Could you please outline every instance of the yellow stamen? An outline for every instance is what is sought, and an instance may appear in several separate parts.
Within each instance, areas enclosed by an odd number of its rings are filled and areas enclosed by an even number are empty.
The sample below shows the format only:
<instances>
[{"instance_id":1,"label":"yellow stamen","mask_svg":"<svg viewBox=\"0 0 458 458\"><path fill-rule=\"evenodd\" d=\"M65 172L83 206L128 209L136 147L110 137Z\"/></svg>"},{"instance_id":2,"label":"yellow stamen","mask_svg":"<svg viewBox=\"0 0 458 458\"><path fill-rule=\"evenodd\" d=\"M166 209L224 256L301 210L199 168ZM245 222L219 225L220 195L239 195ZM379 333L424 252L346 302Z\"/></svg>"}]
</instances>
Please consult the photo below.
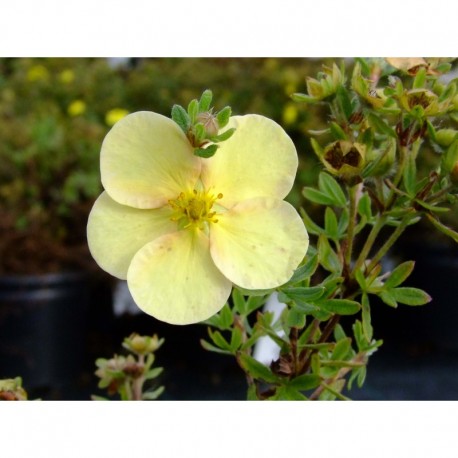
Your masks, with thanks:
<instances>
[{"instance_id":1,"label":"yellow stamen","mask_svg":"<svg viewBox=\"0 0 458 458\"><path fill-rule=\"evenodd\" d=\"M175 211L170 220L180 222L183 224L182 228L195 227L201 229L205 229L209 224L219 222L215 217L218 213L212 209L213 205L217 199L220 199L224 196L220 193L216 196L213 194L204 190L200 191L195 189L190 192L185 193L183 192L175 199L168 200L168 202L171 207Z\"/></svg>"}]
</instances>

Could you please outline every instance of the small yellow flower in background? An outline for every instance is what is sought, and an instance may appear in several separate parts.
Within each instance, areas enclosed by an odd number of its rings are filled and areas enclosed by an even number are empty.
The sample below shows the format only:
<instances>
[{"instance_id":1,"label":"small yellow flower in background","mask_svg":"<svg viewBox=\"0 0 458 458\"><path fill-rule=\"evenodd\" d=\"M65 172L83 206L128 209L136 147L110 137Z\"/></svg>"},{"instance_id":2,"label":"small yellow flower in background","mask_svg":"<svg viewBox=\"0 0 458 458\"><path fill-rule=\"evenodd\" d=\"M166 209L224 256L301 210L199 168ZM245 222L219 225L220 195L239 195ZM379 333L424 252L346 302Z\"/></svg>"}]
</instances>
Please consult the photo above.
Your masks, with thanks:
<instances>
[{"instance_id":1,"label":"small yellow flower in background","mask_svg":"<svg viewBox=\"0 0 458 458\"><path fill-rule=\"evenodd\" d=\"M28 81L33 82L43 80L43 81L48 79L49 77L49 72L46 67L40 64L36 65L34 65L28 69L27 73L27 77Z\"/></svg>"},{"instance_id":2,"label":"small yellow flower in background","mask_svg":"<svg viewBox=\"0 0 458 458\"><path fill-rule=\"evenodd\" d=\"M104 270L121 279L126 279L134 300L143 311L163 321L175 324L188 324L203 321L218 312L225 305L234 284L247 289L264 289L277 287L288 281L306 253L308 246L308 235L301 219L295 209L283 200L292 188L298 164L297 152L292 141L278 124L262 115L233 116L226 128L237 128L232 137L220 145L217 153L207 160L193 155L193 149L182 130L170 119L152 112L138 112L126 116L113 127L104 139L101 152L101 174L104 191L94 205L88 220L88 243L93 257Z\"/></svg>"},{"instance_id":3,"label":"small yellow flower in background","mask_svg":"<svg viewBox=\"0 0 458 458\"><path fill-rule=\"evenodd\" d=\"M67 111L70 116L74 117L82 115L86 110L86 104L84 101L80 100L75 100L68 106Z\"/></svg>"},{"instance_id":4,"label":"small yellow flower in background","mask_svg":"<svg viewBox=\"0 0 458 458\"><path fill-rule=\"evenodd\" d=\"M129 114L129 111L121 108L115 108L110 110L106 113L105 120L106 124L111 127L127 115Z\"/></svg>"},{"instance_id":5,"label":"small yellow flower in background","mask_svg":"<svg viewBox=\"0 0 458 458\"><path fill-rule=\"evenodd\" d=\"M286 103L283 109L282 116L282 118L283 124L288 125L292 125L297 121L298 113L297 107L295 103Z\"/></svg>"},{"instance_id":6,"label":"small yellow flower in background","mask_svg":"<svg viewBox=\"0 0 458 458\"><path fill-rule=\"evenodd\" d=\"M59 79L62 83L67 84L69 84L73 82L75 78L75 76L73 70L69 69L68 69L61 71L59 75Z\"/></svg>"}]
</instances>

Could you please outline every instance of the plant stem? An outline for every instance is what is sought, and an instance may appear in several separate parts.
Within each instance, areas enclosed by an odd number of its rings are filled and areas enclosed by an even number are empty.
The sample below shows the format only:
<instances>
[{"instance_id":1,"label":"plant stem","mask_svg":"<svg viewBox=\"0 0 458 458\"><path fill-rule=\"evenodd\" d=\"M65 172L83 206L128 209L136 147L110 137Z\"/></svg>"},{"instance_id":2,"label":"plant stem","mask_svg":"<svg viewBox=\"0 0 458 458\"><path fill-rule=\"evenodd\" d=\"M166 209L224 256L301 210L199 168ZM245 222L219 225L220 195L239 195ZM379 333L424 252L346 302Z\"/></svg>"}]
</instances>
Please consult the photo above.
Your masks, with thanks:
<instances>
[{"instance_id":1,"label":"plant stem","mask_svg":"<svg viewBox=\"0 0 458 458\"><path fill-rule=\"evenodd\" d=\"M309 400L314 400L318 398L323 391L328 388L328 386L340 379L344 377L347 373L354 369L354 367L342 367L335 376L331 378L326 380L309 396ZM366 357L364 353L360 353L353 358L352 362L357 363L365 363ZM335 394L331 388L333 394Z\"/></svg>"},{"instance_id":2,"label":"plant stem","mask_svg":"<svg viewBox=\"0 0 458 458\"><path fill-rule=\"evenodd\" d=\"M398 239L402 233L403 233L411 219L411 216L409 215L402 220L395 230L382 246L376 254L372 258L367 268L367 272L370 273L371 271L377 264L381 259L389 250Z\"/></svg>"},{"instance_id":3,"label":"plant stem","mask_svg":"<svg viewBox=\"0 0 458 458\"><path fill-rule=\"evenodd\" d=\"M132 400L142 400L142 389L144 381L144 378L145 377L141 376L133 380L132 385ZM139 355L138 359L138 363L142 366L144 366L144 355Z\"/></svg>"},{"instance_id":4,"label":"plant stem","mask_svg":"<svg viewBox=\"0 0 458 458\"><path fill-rule=\"evenodd\" d=\"M403 176L405 166L406 162L407 156L409 152L408 148L403 146L399 146L400 155L399 156L399 165L395 176L393 181L394 187L397 188ZM392 188L387 199L387 202L385 208L390 209L393 204L396 197L395 191Z\"/></svg>"},{"instance_id":5,"label":"plant stem","mask_svg":"<svg viewBox=\"0 0 458 458\"><path fill-rule=\"evenodd\" d=\"M354 231L356 223L356 213L357 207L356 202L356 198L358 186L356 185L348 188L349 200L350 205L349 210L349 222L347 232L346 245L345 258L345 262L348 267L351 263L353 246L354 235Z\"/></svg>"},{"instance_id":6,"label":"plant stem","mask_svg":"<svg viewBox=\"0 0 458 458\"><path fill-rule=\"evenodd\" d=\"M354 266L353 271L355 271L359 269L368 257L370 252L377 237L380 231L385 224L386 220L386 215L379 215L367 238L365 243L357 260Z\"/></svg>"}]
</instances>

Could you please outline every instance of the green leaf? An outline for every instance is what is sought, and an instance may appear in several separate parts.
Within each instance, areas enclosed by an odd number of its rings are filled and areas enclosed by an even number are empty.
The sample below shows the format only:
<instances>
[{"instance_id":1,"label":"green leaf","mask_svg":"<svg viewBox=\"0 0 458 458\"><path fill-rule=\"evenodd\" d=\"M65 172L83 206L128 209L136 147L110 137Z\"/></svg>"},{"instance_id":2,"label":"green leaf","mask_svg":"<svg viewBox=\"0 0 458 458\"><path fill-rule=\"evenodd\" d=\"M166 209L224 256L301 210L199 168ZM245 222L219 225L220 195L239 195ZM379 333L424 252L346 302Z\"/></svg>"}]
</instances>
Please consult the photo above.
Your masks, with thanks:
<instances>
[{"instance_id":1,"label":"green leaf","mask_svg":"<svg viewBox=\"0 0 458 458\"><path fill-rule=\"evenodd\" d=\"M371 324L371 320L370 305L368 295L364 293L362 296L362 327L364 335L367 341L370 342L372 341L373 333L373 328Z\"/></svg>"},{"instance_id":2,"label":"green leaf","mask_svg":"<svg viewBox=\"0 0 458 458\"><path fill-rule=\"evenodd\" d=\"M305 198L313 202L323 205L332 205L334 204L334 200L330 197L322 192L314 188L310 187L304 187L302 193Z\"/></svg>"},{"instance_id":3,"label":"green leaf","mask_svg":"<svg viewBox=\"0 0 458 458\"><path fill-rule=\"evenodd\" d=\"M160 386L160 387L154 390L143 393L142 398L144 400L154 400L158 398L164 391L165 390L164 386Z\"/></svg>"},{"instance_id":4,"label":"green leaf","mask_svg":"<svg viewBox=\"0 0 458 458\"><path fill-rule=\"evenodd\" d=\"M306 303L310 301L314 301L318 299L323 296L325 289L324 287L290 287L286 288L282 288L280 291L290 299L297 303Z\"/></svg>"},{"instance_id":5,"label":"green leaf","mask_svg":"<svg viewBox=\"0 0 458 458\"><path fill-rule=\"evenodd\" d=\"M263 306L266 301L266 296L264 295L262 296L249 296L246 302L246 314L248 315L254 311L262 306Z\"/></svg>"},{"instance_id":6,"label":"green leaf","mask_svg":"<svg viewBox=\"0 0 458 458\"><path fill-rule=\"evenodd\" d=\"M332 201L335 206L344 208L347 204L347 200L343 191L341 187L337 181L332 176L325 172L321 172L319 176L318 183L320 191L330 197Z\"/></svg>"},{"instance_id":7,"label":"green leaf","mask_svg":"<svg viewBox=\"0 0 458 458\"><path fill-rule=\"evenodd\" d=\"M226 106L219 112L218 113L216 117L218 124L220 128L224 128L228 123L232 112L231 107L227 106Z\"/></svg>"},{"instance_id":8,"label":"green leaf","mask_svg":"<svg viewBox=\"0 0 458 458\"><path fill-rule=\"evenodd\" d=\"M241 315L247 314L246 313L246 303L243 294L237 288L233 288L232 293L232 298L235 310Z\"/></svg>"},{"instance_id":9,"label":"green leaf","mask_svg":"<svg viewBox=\"0 0 458 458\"><path fill-rule=\"evenodd\" d=\"M444 91L439 97L438 102L440 103L447 100L448 99L452 99L456 92L456 83L452 80Z\"/></svg>"},{"instance_id":10,"label":"green leaf","mask_svg":"<svg viewBox=\"0 0 458 458\"><path fill-rule=\"evenodd\" d=\"M424 87L426 80L426 69L425 67L421 67L417 72L414 79L412 87L413 89L417 89L424 88Z\"/></svg>"},{"instance_id":11,"label":"green leaf","mask_svg":"<svg viewBox=\"0 0 458 458\"><path fill-rule=\"evenodd\" d=\"M437 229L444 234L451 238L456 242L458 243L458 233L453 230L441 222L435 217L433 215L427 214L426 215L428 219L434 226Z\"/></svg>"},{"instance_id":12,"label":"green leaf","mask_svg":"<svg viewBox=\"0 0 458 458\"><path fill-rule=\"evenodd\" d=\"M342 326L338 323L335 327L333 332L335 340L338 341L343 339L347 337L346 336L345 331L344 331Z\"/></svg>"},{"instance_id":13,"label":"green leaf","mask_svg":"<svg viewBox=\"0 0 458 458\"><path fill-rule=\"evenodd\" d=\"M336 95L337 102L342 112L347 120L349 120L353 112L353 108L349 92L345 88L345 87L341 85L337 88Z\"/></svg>"},{"instance_id":14,"label":"green leaf","mask_svg":"<svg viewBox=\"0 0 458 458\"><path fill-rule=\"evenodd\" d=\"M397 136L394 130L381 118L374 113L372 112L367 112L367 117L369 122L375 130L382 134L384 134L396 139L398 137Z\"/></svg>"},{"instance_id":15,"label":"green leaf","mask_svg":"<svg viewBox=\"0 0 458 458\"><path fill-rule=\"evenodd\" d=\"M317 141L313 138L310 139L310 140L312 148L315 153L320 160L323 156L324 152L322 148Z\"/></svg>"},{"instance_id":16,"label":"green leaf","mask_svg":"<svg viewBox=\"0 0 458 458\"><path fill-rule=\"evenodd\" d=\"M274 374L273 374L269 368L245 353L241 353L239 359L240 363L243 369L249 373L253 378L257 379L262 380L269 383L274 383L278 381L278 377Z\"/></svg>"},{"instance_id":17,"label":"green leaf","mask_svg":"<svg viewBox=\"0 0 458 458\"><path fill-rule=\"evenodd\" d=\"M349 360L340 360L334 359L330 360L322 359L321 362L322 366L327 367L339 368L346 367L360 367L365 364L361 362L356 362Z\"/></svg>"},{"instance_id":18,"label":"green leaf","mask_svg":"<svg viewBox=\"0 0 458 458\"><path fill-rule=\"evenodd\" d=\"M187 133L191 125L191 120L188 114L184 108L181 106L177 104L173 105L171 113L172 119L174 121L178 124L183 131L183 132Z\"/></svg>"},{"instance_id":19,"label":"green leaf","mask_svg":"<svg viewBox=\"0 0 458 458\"><path fill-rule=\"evenodd\" d=\"M276 393L271 397L267 399L271 400L282 400L287 401L306 400L307 398L297 390L292 387L288 385L284 386L281 386L277 388Z\"/></svg>"},{"instance_id":20,"label":"green leaf","mask_svg":"<svg viewBox=\"0 0 458 458\"><path fill-rule=\"evenodd\" d=\"M224 350L231 351L231 347L230 345L218 330L212 331L209 327L208 332L210 337L216 346Z\"/></svg>"},{"instance_id":21,"label":"green leaf","mask_svg":"<svg viewBox=\"0 0 458 458\"><path fill-rule=\"evenodd\" d=\"M332 353L331 358L333 360L342 360L346 359L347 356L351 349L351 338L348 337L341 340L337 342Z\"/></svg>"},{"instance_id":22,"label":"green leaf","mask_svg":"<svg viewBox=\"0 0 458 458\"><path fill-rule=\"evenodd\" d=\"M339 276L336 274L332 274L329 276L318 285L316 286L323 286L325 289L324 297L328 298L333 295L336 291L336 290L342 283L344 279L343 277Z\"/></svg>"},{"instance_id":23,"label":"green leaf","mask_svg":"<svg viewBox=\"0 0 458 458\"><path fill-rule=\"evenodd\" d=\"M311 365L312 373L318 376L319 376L321 368L321 361L320 357L318 353L313 353L311 357Z\"/></svg>"},{"instance_id":24,"label":"green leaf","mask_svg":"<svg viewBox=\"0 0 458 458\"><path fill-rule=\"evenodd\" d=\"M203 92L199 101L199 112L205 112L209 110L211 102L212 102L213 95L211 90L208 89Z\"/></svg>"},{"instance_id":25,"label":"green leaf","mask_svg":"<svg viewBox=\"0 0 458 458\"><path fill-rule=\"evenodd\" d=\"M337 123L333 122L331 122L330 125L331 132L335 139L338 140L348 140L348 138L346 134L343 130Z\"/></svg>"},{"instance_id":26,"label":"green leaf","mask_svg":"<svg viewBox=\"0 0 458 458\"><path fill-rule=\"evenodd\" d=\"M302 328L305 326L306 322L306 317L304 312L302 311L297 307L292 307L292 308L288 310L286 317L286 325L291 328L293 327L298 328Z\"/></svg>"},{"instance_id":27,"label":"green leaf","mask_svg":"<svg viewBox=\"0 0 458 458\"><path fill-rule=\"evenodd\" d=\"M304 391L316 388L320 385L321 379L318 375L312 374L305 374L297 377L288 382L288 387L293 388L300 391Z\"/></svg>"},{"instance_id":28,"label":"green leaf","mask_svg":"<svg viewBox=\"0 0 458 458\"><path fill-rule=\"evenodd\" d=\"M403 180L404 186L407 192L411 197L415 196L416 192L417 176L416 166L416 162L413 154L409 154L407 157L405 168L404 167Z\"/></svg>"},{"instance_id":29,"label":"green leaf","mask_svg":"<svg viewBox=\"0 0 458 458\"><path fill-rule=\"evenodd\" d=\"M358 203L358 212L361 216L365 216L369 221L372 217L371 204L371 200L369 195L365 192L360 199Z\"/></svg>"},{"instance_id":30,"label":"green leaf","mask_svg":"<svg viewBox=\"0 0 458 458\"><path fill-rule=\"evenodd\" d=\"M232 355L232 352L228 350L222 350L222 349L211 344L203 339L200 339L200 343L205 350L210 351L216 353L224 354L228 355Z\"/></svg>"},{"instance_id":31,"label":"green leaf","mask_svg":"<svg viewBox=\"0 0 458 458\"><path fill-rule=\"evenodd\" d=\"M206 137L206 131L204 126L202 123L198 122L193 126L194 134L195 137L197 142L200 144Z\"/></svg>"},{"instance_id":32,"label":"green leaf","mask_svg":"<svg viewBox=\"0 0 458 458\"><path fill-rule=\"evenodd\" d=\"M231 310L227 303L224 306L219 313L220 321L220 328L223 330L227 330L231 328L233 321L233 315Z\"/></svg>"},{"instance_id":33,"label":"green leaf","mask_svg":"<svg viewBox=\"0 0 458 458\"><path fill-rule=\"evenodd\" d=\"M392 295L396 301L402 304L413 306L425 305L425 304L430 302L433 299L427 293L420 289L409 287L401 287L390 290Z\"/></svg>"},{"instance_id":34,"label":"green leaf","mask_svg":"<svg viewBox=\"0 0 458 458\"><path fill-rule=\"evenodd\" d=\"M356 320L352 327L353 332L357 346L359 351L363 351L367 349L368 345L368 342L364 335L362 324L359 320Z\"/></svg>"},{"instance_id":35,"label":"green leaf","mask_svg":"<svg viewBox=\"0 0 458 458\"><path fill-rule=\"evenodd\" d=\"M458 139L455 139L449 146L445 152L442 156L441 161L441 170L449 174L453 169L458 160Z\"/></svg>"},{"instance_id":36,"label":"green leaf","mask_svg":"<svg viewBox=\"0 0 458 458\"><path fill-rule=\"evenodd\" d=\"M316 270L318 266L318 256L316 252L315 254L307 258L305 263L297 268L291 278L285 286L292 285L299 283L307 279L313 275Z\"/></svg>"},{"instance_id":37,"label":"green leaf","mask_svg":"<svg viewBox=\"0 0 458 458\"><path fill-rule=\"evenodd\" d=\"M337 255L331 247L329 241L324 234L320 234L318 241L318 255L320 264L327 270L331 272L340 272L342 268L341 263Z\"/></svg>"},{"instance_id":38,"label":"green leaf","mask_svg":"<svg viewBox=\"0 0 458 458\"><path fill-rule=\"evenodd\" d=\"M359 285L361 289L361 290L366 291L368 286L367 283L366 279L362 271L362 270L359 269L355 271L355 278Z\"/></svg>"},{"instance_id":39,"label":"green leaf","mask_svg":"<svg viewBox=\"0 0 458 458\"><path fill-rule=\"evenodd\" d=\"M361 307L359 303L355 301L346 299L326 299L320 300L317 304L321 308L328 312L337 314L342 315L352 315L358 313Z\"/></svg>"},{"instance_id":40,"label":"green leaf","mask_svg":"<svg viewBox=\"0 0 458 458\"><path fill-rule=\"evenodd\" d=\"M392 307L396 308L398 305L392 293L392 290L383 290L379 295L379 296L384 303Z\"/></svg>"},{"instance_id":41,"label":"green leaf","mask_svg":"<svg viewBox=\"0 0 458 458\"><path fill-rule=\"evenodd\" d=\"M359 369L357 379L357 384L360 389L363 385L366 377L367 372L367 368L368 367L364 366L360 368Z\"/></svg>"},{"instance_id":42,"label":"green leaf","mask_svg":"<svg viewBox=\"0 0 458 458\"><path fill-rule=\"evenodd\" d=\"M212 142L213 141L216 142L220 142L224 141L228 139L232 136L236 129L235 128L232 128L228 129L224 132L216 136L210 138Z\"/></svg>"},{"instance_id":43,"label":"green leaf","mask_svg":"<svg viewBox=\"0 0 458 458\"><path fill-rule=\"evenodd\" d=\"M152 379L157 377L163 372L163 368L162 367L159 367L151 369L145 374L144 379L147 380Z\"/></svg>"},{"instance_id":44,"label":"green leaf","mask_svg":"<svg viewBox=\"0 0 458 458\"><path fill-rule=\"evenodd\" d=\"M312 103L316 103L318 101L317 100L310 96L305 94L299 93L295 93L291 95L292 100L298 102Z\"/></svg>"},{"instance_id":45,"label":"green leaf","mask_svg":"<svg viewBox=\"0 0 458 458\"><path fill-rule=\"evenodd\" d=\"M187 111L190 119L190 123L193 124L194 124L197 118L198 112L198 103L197 99L192 99L188 106L188 110Z\"/></svg>"},{"instance_id":46,"label":"green leaf","mask_svg":"<svg viewBox=\"0 0 458 458\"><path fill-rule=\"evenodd\" d=\"M399 285L405 281L409 277L413 270L415 265L415 261L408 261L401 264L394 269L387 280L385 282L385 288L393 288Z\"/></svg>"},{"instance_id":47,"label":"green leaf","mask_svg":"<svg viewBox=\"0 0 458 458\"><path fill-rule=\"evenodd\" d=\"M205 148L195 148L194 151L194 155L204 158L209 158L213 156L218 148L218 145L214 144L212 144Z\"/></svg>"},{"instance_id":48,"label":"green leaf","mask_svg":"<svg viewBox=\"0 0 458 458\"><path fill-rule=\"evenodd\" d=\"M300 213L308 233L315 235L319 235L323 233L325 231L315 223L313 221L302 207L299 210Z\"/></svg>"},{"instance_id":49,"label":"green leaf","mask_svg":"<svg viewBox=\"0 0 458 458\"><path fill-rule=\"evenodd\" d=\"M327 234L331 239L336 240L339 238L338 229L338 223L337 218L334 212L331 207L326 207L325 214L325 230Z\"/></svg>"},{"instance_id":50,"label":"green leaf","mask_svg":"<svg viewBox=\"0 0 458 458\"><path fill-rule=\"evenodd\" d=\"M346 208L344 208L341 213L338 224L338 230L339 238L343 238L345 235L349 222L349 210Z\"/></svg>"},{"instance_id":51,"label":"green leaf","mask_svg":"<svg viewBox=\"0 0 458 458\"><path fill-rule=\"evenodd\" d=\"M234 327L232 331L230 346L233 353L236 353L242 344L243 337L242 332L242 330L238 327Z\"/></svg>"}]
</instances>

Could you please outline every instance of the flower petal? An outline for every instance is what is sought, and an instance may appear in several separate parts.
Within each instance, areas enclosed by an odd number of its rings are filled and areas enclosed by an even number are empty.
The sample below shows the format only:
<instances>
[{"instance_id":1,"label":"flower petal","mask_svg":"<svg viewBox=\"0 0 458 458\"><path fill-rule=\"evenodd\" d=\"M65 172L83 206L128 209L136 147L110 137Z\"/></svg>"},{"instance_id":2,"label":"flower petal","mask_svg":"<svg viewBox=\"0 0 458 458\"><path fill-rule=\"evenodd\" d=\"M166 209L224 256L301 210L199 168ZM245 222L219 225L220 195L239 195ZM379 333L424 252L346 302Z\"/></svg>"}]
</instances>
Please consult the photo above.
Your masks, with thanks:
<instances>
[{"instance_id":1,"label":"flower petal","mask_svg":"<svg viewBox=\"0 0 458 458\"><path fill-rule=\"evenodd\" d=\"M218 215L218 222L211 225L210 232L211 255L216 265L226 277L234 283L246 289L261 289L274 288L287 282L305 255L308 247L308 235L303 223L295 209L287 202L273 198L254 198L238 204L226 213Z\"/></svg>"},{"instance_id":2,"label":"flower petal","mask_svg":"<svg viewBox=\"0 0 458 458\"><path fill-rule=\"evenodd\" d=\"M140 208L154 208L161 207L170 199L175 198L183 191L194 186L200 174L200 161L193 153L192 147L183 132L173 120L156 113L143 111L128 115L115 124L105 137L101 151L101 177L104 188L113 199L122 204Z\"/></svg>"},{"instance_id":3,"label":"flower petal","mask_svg":"<svg viewBox=\"0 0 458 458\"><path fill-rule=\"evenodd\" d=\"M198 230L182 230L176 233L163 236L148 244L137 253L133 259L128 272L128 286L137 305L146 313L160 320L173 324L188 324L200 322L210 317L219 311L224 305L229 297L232 286L231 282L224 277L215 266L210 255L208 238L202 231Z\"/></svg>"},{"instance_id":4,"label":"flower petal","mask_svg":"<svg viewBox=\"0 0 458 458\"><path fill-rule=\"evenodd\" d=\"M128 268L133 257L139 249L154 239L163 235L177 230L177 223L170 220L172 210L168 207L157 209L142 210L122 205L113 200L107 193L103 192L96 201L89 216L87 230L87 236L90 252L98 264L107 272L121 279L126 279Z\"/></svg>"},{"instance_id":5,"label":"flower petal","mask_svg":"<svg viewBox=\"0 0 458 458\"><path fill-rule=\"evenodd\" d=\"M235 127L236 131L229 139L221 143L218 150L214 156L203 161L202 168L202 180L206 189L214 188L217 193L223 193L220 204L228 208L240 201L259 196L274 197L282 199L289 193L293 184L298 165L298 158L294 144L283 128L273 121L265 117L257 115L233 116L227 128Z\"/></svg>"}]
</instances>

